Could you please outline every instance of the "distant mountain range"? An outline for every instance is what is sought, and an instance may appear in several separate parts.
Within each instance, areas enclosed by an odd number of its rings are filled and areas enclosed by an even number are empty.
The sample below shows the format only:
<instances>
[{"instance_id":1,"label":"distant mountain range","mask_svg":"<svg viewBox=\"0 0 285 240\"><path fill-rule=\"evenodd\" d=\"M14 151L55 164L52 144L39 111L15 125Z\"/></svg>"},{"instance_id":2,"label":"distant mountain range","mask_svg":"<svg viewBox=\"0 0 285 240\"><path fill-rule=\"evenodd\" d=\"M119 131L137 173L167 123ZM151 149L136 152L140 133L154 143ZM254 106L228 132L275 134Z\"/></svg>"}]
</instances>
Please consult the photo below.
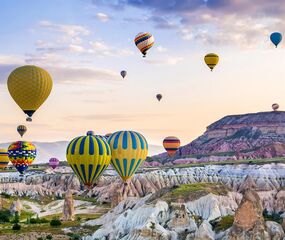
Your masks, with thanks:
<instances>
[{"instance_id":1,"label":"distant mountain range","mask_svg":"<svg viewBox=\"0 0 285 240\"><path fill-rule=\"evenodd\" d=\"M179 149L174 157L169 158L165 152L155 156L148 160L153 160L163 164L177 162L186 163L188 158L189 162L196 162L219 161L242 159L285 157L285 111L272 111L270 112L263 112L226 116L208 126L204 134L188 144L179 148Z\"/></svg>"},{"instance_id":2,"label":"distant mountain range","mask_svg":"<svg viewBox=\"0 0 285 240\"><path fill-rule=\"evenodd\" d=\"M37 149L37 155L36 162L39 163L46 163L51 157L55 157L59 159L61 160L59 161L65 161L66 159L66 149L69 142L67 141L57 141L55 142L33 142ZM163 151L163 147L162 146L154 145L149 145L149 156L154 155L159 153ZM5 148L7 149L10 144L11 143L0 143L0 148Z\"/></svg>"}]
</instances>

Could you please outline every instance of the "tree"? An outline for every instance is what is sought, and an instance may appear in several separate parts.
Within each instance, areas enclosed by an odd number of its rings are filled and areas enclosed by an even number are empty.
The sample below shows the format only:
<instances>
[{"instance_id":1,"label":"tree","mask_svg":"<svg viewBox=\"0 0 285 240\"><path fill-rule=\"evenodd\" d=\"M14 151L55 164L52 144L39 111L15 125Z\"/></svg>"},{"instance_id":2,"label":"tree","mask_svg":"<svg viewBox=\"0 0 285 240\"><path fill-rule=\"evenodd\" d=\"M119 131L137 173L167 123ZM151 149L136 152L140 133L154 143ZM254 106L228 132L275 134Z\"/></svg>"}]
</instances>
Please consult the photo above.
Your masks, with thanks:
<instances>
[{"instance_id":1,"label":"tree","mask_svg":"<svg viewBox=\"0 0 285 240\"><path fill-rule=\"evenodd\" d=\"M21 225L17 223L15 223L12 228L12 230L17 230L17 231L21 229Z\"/></svg>"}]
</instances>

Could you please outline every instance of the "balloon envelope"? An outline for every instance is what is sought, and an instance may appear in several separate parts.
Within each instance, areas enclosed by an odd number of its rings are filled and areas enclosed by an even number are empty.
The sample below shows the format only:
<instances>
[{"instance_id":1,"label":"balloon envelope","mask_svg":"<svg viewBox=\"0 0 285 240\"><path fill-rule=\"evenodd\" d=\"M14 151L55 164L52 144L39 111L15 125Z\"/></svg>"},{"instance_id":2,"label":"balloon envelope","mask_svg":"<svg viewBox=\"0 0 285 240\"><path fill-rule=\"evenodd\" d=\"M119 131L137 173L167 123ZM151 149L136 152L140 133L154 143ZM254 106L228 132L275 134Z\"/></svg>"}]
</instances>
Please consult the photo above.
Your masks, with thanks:
<instances>
[{"instance_id":1,"label":"balloon envelope","mask_svg":"<svg viewBox=\"0 0 285 240\"><path fill-rule=\"evenodd\" d=\"M156 97L159 102L162 98L162 95L161 94L157 94Z\"/></svg>"},{"instance_id":2,"label":"balloon envelope","mask_svg":"<svg viewBox=\"0 0 285 240\"><path fill-rule=\"evenodd\" d=\"M67 152L66 156L68 164L70 165L74 172L85 186L90 187L93 185L98 178L108 166L110 162L111 158L111 152L110 147L107 142L98 137L93 134L90 134L90 130L87 136L81 136L74 139L70 142L67 148Z\"/></svg>"},{"instance_id":3,"label":"balloon envelope","mask_svg":"<svg viewBox=\"0 0 285 240\"><path fill-rule=\"evenodd\" d=\"M219 61L219 56L217 54L213 53L211 53L207 54L204 58L204 60L207 65L211 70L211 72L218 63Z\"/></svg>"},{"instance_id":4,"label":"balloon envelope","mask_svg":"<svg viewBox=\"0 0 285 240\"><path fill-rule=\"evenodd\" d=\"M31 165L35 158L37 153L36 148L32 143L25 141L18 141L11 144L8 149L8 154L9 158L12 163L21 174L23 174L26 169Z\"/></svg>"},{"instance_id":5,"label":"balloon envelope","mask_svg":"<svg viewBox=\"0 0 285 240\"><path fill-rule=\"evenodd\" d=\"M4 169L6 166L7 168L7 166L9 162L8 151L5 149L0 149L0 169Z\"/></svg>"},{"instance_id":6,"label":"balloon envelope","mask_svg":"<svg viewBox=\"0 0 285 240\"><path fill-rule=\"evenodd\" d=\"M134 175L134 174L147 157L148 151L148 144L146 140L142 134L132 131L119 131L114 133L108 138L108 142L111 148L112 156L111 163L122 179L125 182Z\"/></svg>"},{"instance_id":7,"label":"balloon envelope","mask_svg":"<svg viewBox=\"0 0 285 240\"><path fill-rule=\"evenodd\" d=\"M154 45L154 38L151 33L145 32L141 32L137 34L134 40L135 43L138 49L140 50L144 57L149 49Z\"/></svg>"},{"instance_id":8,"label":"balloon envelope","mask_svg":"<svg viewBox=\"0 0 285 240\"><path fill-rule=\"evenodd\" d=\"M49 166L54 169L59 165L59 160L56 158L51 158L49 161Z\"/></svg>"},{"instance_id":9,"label":"balloon envelope","mask_svg":"<svg viewBox=\"0 0 285 240\"><path fill-rule=\"evenodd\" d=\"M275 112L276 111L279 109L279 104L275 103L273 105L272 103L272 108Z\"/></svg>"},{"instance_id":10,"label":"balloon envelope","mask_svg":"<svg viewBox=\"0 0 285 240\"><path fill-rule=\"evenodd\" d=\"M41 68L35 66L27 65L17 68L10 73L7 83L10 94L14 100L23 111L29 116L28 120L30 121L32 116L37 109L41 106L48 97L52 89L53 82L51 77L48 72Z\"/></svg>"},{"instance_id":11,"label":"balloon envelope","mask_svg":"<svg viewBox=\"0 0 285 240\"><path fill-rule=\"evenodd\" d=\"M173 136L168 136L170 137L166 137L163 141L163 145L165 149L170 157L174 156L176 152L180 146L180 141L177 137Z\"/></svg>"},{"instance_id":12,"label":"balloon envelope","mask_svg":"<svg viewBox=\"0 0 285 240\"><path fill-rule=\"evenodd\" d=\"M122 72L121 70L121 75L124 79L125 77L127 74L127 73L124 69Z\"/></svg>"},{"instance_id":13,"label":"balloon envelope","mask_svg":"<svg viewBox=\"0 0 285 240\"><path fill-rule=\"evenodd\" d=\"M23 125L19 125L17 128L17 130L21 137L23 137L23 136L26 132L27 131L27 127Z\"/></svg>"},{"instance_id":14,"label":"balloon envelope","mask_svg":"<svg viewBox=\"0 0 285 240\"><path fill-rule=\"evenodd\" d=\"M273 44L277 47L278 45L282 40L282 34L278 32L275 32L271 34L270 37L271 40Z\"/></svg>"}]
</instances>

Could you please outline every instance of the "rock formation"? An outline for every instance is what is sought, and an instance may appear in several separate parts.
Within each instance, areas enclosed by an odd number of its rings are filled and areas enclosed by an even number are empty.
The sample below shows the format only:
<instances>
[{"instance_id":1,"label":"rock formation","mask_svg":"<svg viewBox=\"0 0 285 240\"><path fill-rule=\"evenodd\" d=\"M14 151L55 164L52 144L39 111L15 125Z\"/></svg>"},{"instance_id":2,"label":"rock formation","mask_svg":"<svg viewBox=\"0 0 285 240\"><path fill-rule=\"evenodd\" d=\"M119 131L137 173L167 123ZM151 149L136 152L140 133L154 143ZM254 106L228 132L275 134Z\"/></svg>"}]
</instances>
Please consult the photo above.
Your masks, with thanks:
<instances>
[{"instance_id":1,"label":"rock formation","mask_svg":"<svg viewBox=\"0 0 285 240\"><path fill-rule=\"evenodd\" d=\"M12 202L11 206L10 204L10 210L9 208L10 213L14 215L17 211L20 216L23 207L21 202L18 198L18 200Z\"/></svg>"},{"instance_id":2,"label":"rock formation","mask_svg":"<svg viewBox=\"0 0 285 240\"><path fill-rule=\"evenodd\" d=\"M73 196L72 195L72 191L70 190L69 189L66 193L63 208L63 212L61 220L66 221L73 221L75 217L74 204Z\"/></svg>"},{"instance_id":3,"label":"rock formation","mask_svg":"<svg viewBox=\"0 0 285 240\"><path fill-rule=\"evenodd\" d=\"M244 159L264 158L281 157L285 156L285 112L277 112L263 112L247 114L226 116L219 120L208 126L205 133L190 143L180 148L179 150L173 158L168 158L166 153L160 154L152 157L155 161L165 163L169 161L173 162L182 157L190 155L199 155L198 160L192 159L192 162L199 161L213 161L212 157L219 157ZM221 161L225 161L222 158Z\"/></svg>"},{"instance_id":4,"label":"rock formation","mask_svg":"<svg viewBox=\"0 0 285 240\"><path fill-rule=\"evenodd\" d=\"M235 213L234 219L234 223L227 236L222 239L227 240L235 240L266 239L270 239L270 235L267 231L263 216L262 214L263 210L260 199L258 195L255 191L249 190L245 190L241 203Z\"/></svg>"}]
</instances>

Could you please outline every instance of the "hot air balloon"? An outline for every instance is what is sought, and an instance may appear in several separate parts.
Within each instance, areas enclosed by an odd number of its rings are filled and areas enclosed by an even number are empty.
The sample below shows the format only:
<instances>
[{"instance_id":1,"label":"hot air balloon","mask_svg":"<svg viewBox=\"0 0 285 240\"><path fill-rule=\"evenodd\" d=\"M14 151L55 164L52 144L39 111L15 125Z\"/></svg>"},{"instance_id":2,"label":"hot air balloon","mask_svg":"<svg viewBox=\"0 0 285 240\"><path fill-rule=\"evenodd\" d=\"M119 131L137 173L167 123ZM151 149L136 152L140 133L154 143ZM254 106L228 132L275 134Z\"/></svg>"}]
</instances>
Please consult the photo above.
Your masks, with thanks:
<instances>
[{"instance_id":1,"label":"hot air balloon","mask_svg":"<svg viewBox=\"0 0 285 240\"><path fill-rule=\"evenodd\" d=\"M108 139L112 134L113 133L109 133L105 134L106 139Z\"/></svg>"},{"instance_id":2,"label":"hot air balloon","mask_svg":"<svg viewBox=\"0 0 285 240\"><path fill-rule=\"evenodd\" d=\"M159 102L162 98L162 95L161 94L157 94L156 97Z\"/></svg>"},{"instance_id":3,"label":"hot air balloon","mask_svg":"<svg viewBox=\"0 0 285 240\"><path fill-rule=\"evenodd\" d=\"M127 71L123 70L122 72L121 70L121 75L124 79L127 74Z\"/></svg>"},{"instance_id":4,"label":"hot air balloon","mask_svg":"<svg viewBox=\"0 0 285 240\"><path fill-rule=\"evenodd\" d=\"M0 149L0 169L4 169L6 166L7 168L7 166L9 162L8 151L5 149Z\"/></svg>"},{"instance_id":5,"label":"hot air balloon","mask_svg":"<svg viewBox=\"0 0 285 240\"><path fill-rule=\"evenodd\" d=\"M138 33L134 40L135 43L137 47L141 52L143 55L143 57L145 57L147 52L154 44L154 38L150 33L144 32L140 32L142 33Z\"/></svg>"},{"instance_id":6,"label":"hot air balloon","mask_svg":"<svg viewBox=\"0 0 285 240\"><path fill-rule=\"evenodd\" d=\"M278 45L282 40L282 34L278 32L275 32L270 35L270 39L272 42L276 47L276 49Z\"/></svg>"},{"instance_id":7,"label":"hot air balloon","mask_svg":"<svg viewBox=\"0 0 285 240\"><path fill-rule=\"evenodd\" d=\"M219 61L219 56L217 54L213 53L211 53L207 54L204 58L204 60L207 65L211 70L211 72L218 63Z\"/></svg>"},{"instance_id":8,"label":"hot air balloon","mask_svg":"<svg viewBox=\"0 0 285 240\"><path fill-rule=\"evenodd\" d=\"M17 130L21 137L23 137L23 136L26 132L27 131L27 127L23 125L19 125L17 128Z\"/></svg>"},{"instance_id":9,"label":"hot air balloon","mask_svg":"<svg viewBox=\"0 0 285 240\"><path fill-rule=\"evenodd\" d=\"M165 149L170 157L174 156L176 152L180 146L180 141L177 137L173 136L168 136L170 137L166 137L163 141L163 145Z\"/></svg>"},{"instance_id":10,"label":"hot air balloon","mask_svg":"<svg viewBox=\"0 0 285 240\"><path fill-rule=\"evenodd\" d=\"M275 103L271 105L273 106L272 107L273 111L277 111L279 108L279 104Z\"/></svg>"},{"instance_id":11,"label":"hot air balloon","mask_svg":"<svg viewBox=\"0 0 285 240\"><path fill-rule=\"evenodd\" d=\"M9 158L12 163L20 173L21 174L25 173L24 172L32 163L36 157L36 152L37 154L36 148L32 143L25 141L18 141L11 144L8 149L8 154Z\"/></svg>"},{"instance_id":12,"label":"hot air balloon","mask_svg":"<svg viewBox=\"0 0 285 240\"><path fill-rule=\"evenodd\" d=\"M132 131L119 131L114 133L108 138L108 142L111 148L112 156L111 163L122 179L125 183L129 178L131 178L146 158L148 153L148 145L146 140L142 134Z\"/></svg>"},{"instance_id":13,"label":"hot air balloon","mask_svg":"<svg viewBox=\"0 0 285 240\"><path fill-rule=\"evenodd\" d=\"M9 76L7 83L10 94L14 100L18 105L24 112L24 113L28 115L27 121L32 121L31 117L34 113L44 102L48 97L52 89L53 82L51 77L48 72L41 68L35 66L29 65L19 67L12 71Z\"/></svg>"},{"instance_id":14,"label":"hot air balloon","mask_svg":"<svg viewBox=\"0 0 285 240\"><path fill-rule=\"evenodd\" d=\"M79 178L83 184L89 188L94 185L95 182L98 178L108 166L110 162L111 158L111 152L110 147L107 142L98 137L94 136L93 131L88 131L86 136L81 136L74 139L70 142L67 148L66 158L68 163Z\"/></svg>"},{"instance_id":15,"label":"hot air balloon","mask_svg":"<svg viewBox=\"0 0 285 240\"><path fill-rule=\"evenodd\" d=\"M49 161L49 166L54 169L59 165L59 160L56 158L51 158Z\"/></svg>"}]
</instances>

